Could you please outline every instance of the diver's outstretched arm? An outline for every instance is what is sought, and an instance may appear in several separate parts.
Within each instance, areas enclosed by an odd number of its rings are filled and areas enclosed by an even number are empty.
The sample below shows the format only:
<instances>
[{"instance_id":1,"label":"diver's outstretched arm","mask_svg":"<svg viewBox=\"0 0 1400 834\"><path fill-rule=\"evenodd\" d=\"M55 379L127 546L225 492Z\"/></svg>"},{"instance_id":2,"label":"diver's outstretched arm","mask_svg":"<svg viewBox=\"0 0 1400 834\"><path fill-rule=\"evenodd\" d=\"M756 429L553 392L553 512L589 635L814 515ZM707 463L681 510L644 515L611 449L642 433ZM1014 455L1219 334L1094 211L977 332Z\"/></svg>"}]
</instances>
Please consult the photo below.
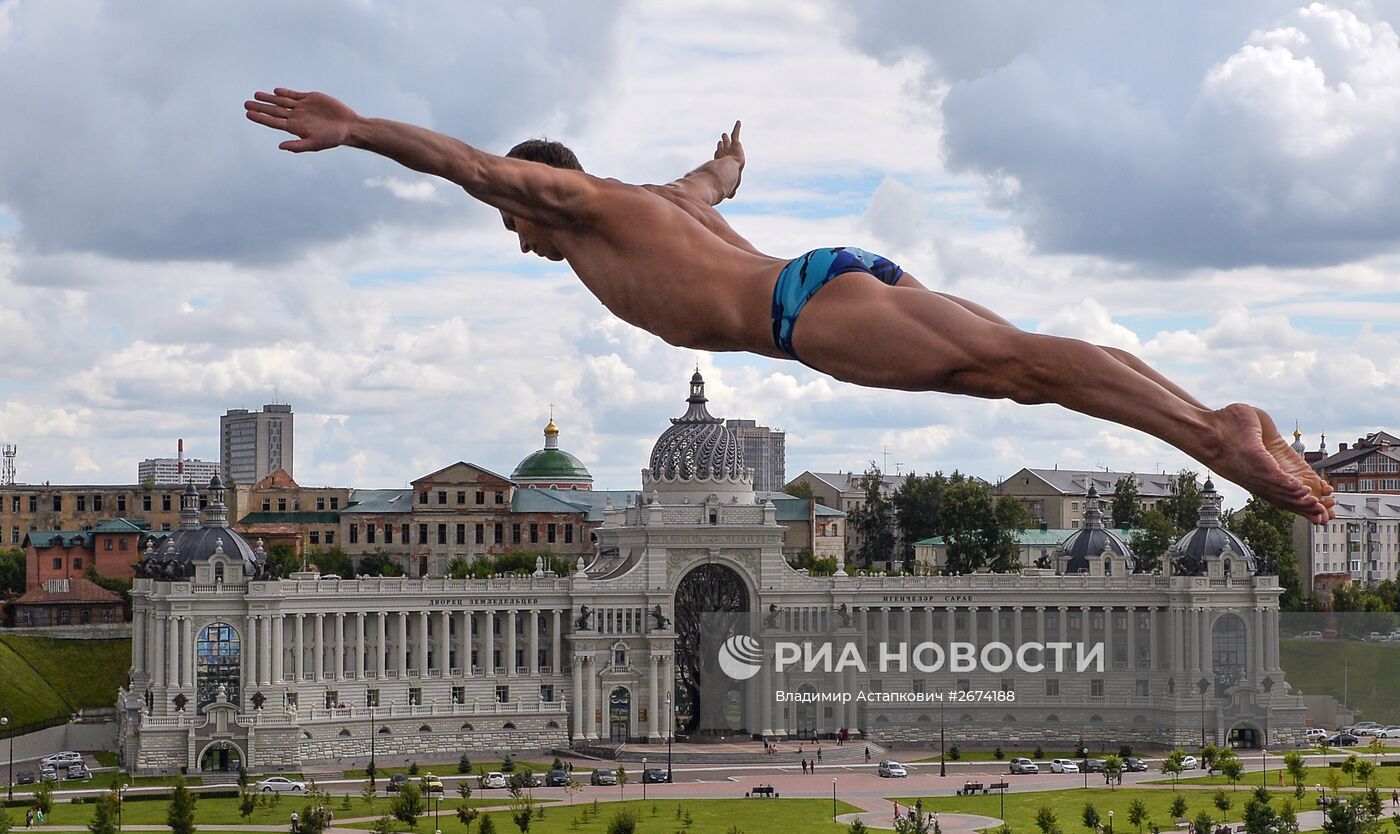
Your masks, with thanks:
<instances>
[{"instance_id":1,"label":"diver's outstretched arm","mask_svg":"<svg viewBox=\"0 0 1400 834\"><path fill-rule=\"evenodd\" d=\"M478 200L509 214L549 226L562 227L585 221L594 209L598 180L580 171L558 169L535 162L496 156L438 132L394 121L364 118L335 98L322 93L276 88L272 93L260 92L244 104L246 115L252 121L293 134L298 138L280 143L279 148L297 153L324 150L344 145L372 151L412 169L453 181Z\"/></svg>"},{"instance_id":2,"label":"diver's outstretched arm","mask_svg":"<svg viewBox=\"0 0 1400 834\"><path fill-rule=\"evenodd\" d=\"M732 132L721 135L713 158L669 185L691 198L713 207L725 199L734 197L741 182L743 169L746 161L743 147L739 139L741 122L736 121Z\"/></svg>"}]
</instances>

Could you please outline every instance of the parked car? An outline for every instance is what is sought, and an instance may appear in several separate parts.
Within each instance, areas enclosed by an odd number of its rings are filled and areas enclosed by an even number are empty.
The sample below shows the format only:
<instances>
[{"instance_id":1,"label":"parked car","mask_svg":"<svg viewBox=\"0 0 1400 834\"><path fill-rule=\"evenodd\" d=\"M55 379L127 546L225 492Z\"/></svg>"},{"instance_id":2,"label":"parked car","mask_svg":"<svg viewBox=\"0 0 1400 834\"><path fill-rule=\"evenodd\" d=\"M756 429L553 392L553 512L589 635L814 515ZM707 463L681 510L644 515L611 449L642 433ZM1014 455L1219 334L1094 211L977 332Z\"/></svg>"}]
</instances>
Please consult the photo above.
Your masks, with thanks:
<instances>
[{"instance_id":1,"label":"parked car","mask_svg":"<svg viewBox=\"0 0 1400 834\"><path fill-rule=\"evenodd\" d=\"M74 763L81 763L83 759L81 754L73 751L63 751L46 757L41 760L41 766L48 767L66 767Z\"/></svg>"},{"instance_id":2,"label":"parked car","mask_svg":"<svg viewBox=\"0 0 1400 834\"><path fill-rule=\"evenodd\" d=\"M425 794L432 793L444 793L444 787L440 778L431 773L426 773L421 778L420 783L420 787Z\"/></svg>"},{"instance_id":3,"label":"parked car","mask_svg":"<svg viewBox=\"0 0 1400 834\"><path fill-rule=\"evenodd\" d=\"M1314 743L1331 735L1329 731L1323 728L1309 728L1305 730L1304 737L1306 741Z\"/></svg>"},{"instance_id":4,"label":"parked car","mask_svg":"<svg viewBox=\"0 0 1400 834\"><path fill-rule=\"evenodd\" d=\"M1299 639L1306 640L1322 640L1323 638L1321 631L1306 631L1300 635Z\"/></svg>"},{"instance_id":5,"label":"parked car","mask_svg":"<svg viewBox=\"0 0 1400 834\"><path fill-rule=\"evenodd\" d=\"M569 785L571 781L571 777L567 770L561 769L553 769L548 772L545 782L548 787L563 787Z\"/></svg>"},{"instance_id":6,"label":"parked car","mask_svg":"<svg viewBox=\"0 0 1400 834\"><path fill-rule=\"evenodd\" d=\"M41 769L39 779L42 782L55 782L59 780L56 770L51 767L47 768Z\"/></svg>"},{"instance_id":7,"label":"parked car","mask_svg":"<svg viewBox=\"0 0 1400 834\"><path fill-rule=\"evenodd\" d=\"M1079 766L1075 761L1067 759L1052 759L1050 767L1052 773L1080 773Z\"/></svg>"},{"instance_id":8,"label":"parked car","mask_svg":"<svg viewBox=\"0 0 1400 834\"><path fill-rule=\"evenodd\" d=\"M1105 761L1102 759L1084 759L1081 765L1081 771L1089 773L1102 773L1105 769Z\"/></svg>"},{"instance_id":9,"label":"parked car","mask_svg":"<svg viewBox=\"0 0 1400 834\"><path fill-rule=\"evenodd\" d=\"M1400 726L1390 726L1376 732L1375 737L1386 739L1395 739L1400 738Z\"/></svg>"},{"instance_id":10,"label":"parked car","mask_svg":"<svg viewBox=\"0 0 1400 834\"><path fill-rule=\"evenodd\" d=\"M1184 757L1182 764L1184 769L1191 770L1201 767L1199 761L1196 756L1188 755Z\"/></svg>"},{"instance_id":11,"label":"parked car","mask_svg":"<svg viewBox=\"0 0 1400 834\"><path fill-rule=\"evenodd\" d=\"M879 777L890 778L904 778L908 776L908 772L903 765L895 761L889 760L884 760L879 763L877 772Z\"/></svg>"},{"instance_id":12,"label":"parked car","mask_svg":"<svg viewBox=\"0 0 1400 834\"><path fill-rule=\"evenodd\" d=\"M1126 772L1145 772L1149 769L1148 764L1145 760L1139 757L1125 757L1123 771Z\"/></svg>"},{"instance_id":13,"label":"parked car","mask_svg":"<svg viewBox=\"0 0 1400 834\"><path fill-rule=\"evenodd\" d=\"M1013 758L1009 764L1011 774L1036 774L1039 772L1038 765L1033 761L1027 758Z\"/></svg>"},{"instance_id":14,"label":"parked car","mask_svg":"<svg viewBox=\"0 0 1400 834\"><path fill-rule=\"evenodd\" d=\"M1330 736L1325 740L1327 745L1331 747L1343 747L1356 746L1359 742L1357 736L1344 732L1340 732Z\"/></svg>"},{"instance_id":15,"label":"parked car","mask_svg":"<svg viewBox=\"0 0 1400 834\"><path fill-rule=\"evenodd\" d=\"M670 781L665 770L660 768L648 768L643 771L643 782L655 784L658 783L666 783Z\"/></svg>"},{"instance_id":16,"label":"parked car","mask_svg":"<svg viewBox=\"0 0 1400 834\"><path fill-rule=\"evenodd\" d=\"M413 780L413 776L409 774L396 774L391 776L386 786L386 791L392 793L398 792L403 785Z\"/></svg>"},{"instance_id":17,"label":"parked car","mask_svg":"<svg viewBox=\"0 0 1400 834\"><path fill-rule=\"evenodd\" d=\"M503 773L492 771L480 777L480 787L483 789L503 789L508 787L508 781Z\"/></svg>"},{"instance_id":18,"label":"parked car","mask_svg":"<svg viewBox=\"0 0 1400 834\"><path fill-rule=\"evenodd\" d=\"M67 768L64 772L64 779L69 780L81 780L90 778L90 773L83 764L77 763Z\"/></svg>"},{"instance_id":19,"label":"parked car","mask_svg":"<svg viewBox=\"0 0 1400 834\"><path fill-rule=\"evenodd\" d=\"M255 783L255 789L262 793L303 793L306 788L305 782L292 780L284 777L274 776Z\"/></svg>"},{"instance_id":20,"label":"parked car","mask_svg":"<svg viewBox=\"0 0 1400 834\"><path fill-rule=\"evenodd\" d=\"M616 786L618 781L616 772L608 769L598 769L593 771L590 779L590 783L595 786Z\"/></svg>"},{"instance_id":21,"label":"parked car","mask_svg":"<svg viewBox=\"0 0 1400 834\"><path fill-rule=\"evenodd\" d=\"M543 782L540 776L531 770L526 769L512 773L509 779L509 786L515 788L526 788L541 787Z\"/></svg>"},{"instance_id":22,"label":"parked car","mask_svg":"<svg viewBox=\"0 0 1400 834\"><path fill-rule=\"evenodd\" d=\"M19 772L16 778L16 784L34 784L36 780L35 772L31 770L25 770Z\"/></svg>"}]
</instances>

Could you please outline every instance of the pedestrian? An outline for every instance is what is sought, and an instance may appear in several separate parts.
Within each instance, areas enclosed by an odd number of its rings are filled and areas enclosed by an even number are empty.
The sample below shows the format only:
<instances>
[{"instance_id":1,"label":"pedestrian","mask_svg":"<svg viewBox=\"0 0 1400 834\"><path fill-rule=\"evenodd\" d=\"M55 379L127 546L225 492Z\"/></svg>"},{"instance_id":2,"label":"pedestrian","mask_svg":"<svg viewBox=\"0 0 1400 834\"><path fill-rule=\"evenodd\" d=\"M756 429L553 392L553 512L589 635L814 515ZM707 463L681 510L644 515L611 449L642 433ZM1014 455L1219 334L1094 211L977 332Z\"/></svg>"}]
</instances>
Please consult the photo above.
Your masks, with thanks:
<instances>
[{"instance_id":1,"label":"pedestrian","mask_svg":"<svg viewBox=\"0 0 1400 834\"><path fill-rule=\"evenodd\" d=\"M1393 790L1392 797L1392 806L1400 806L1400 790Z\"/></svg>"},{"instance_id":2,"label":"pedestrian","mask_svg":"<svg viewBox=\"0 0 1400 834\"><path fill-rule=\"evenodd\" d=\"M870 748L866 745L864 752L864 759L867 764L871 759L871 753Z\"/></svg>"},{"instance_id":3,"label":"pedestrian","mask_svg":"<svg viewBox=\"0 0 1400 834\"><path fill-rule=\"evenodd\" d=\"M25 828L32 828L34 817L33 809L26 809L25 816Z\"/></svg>"},{"instance_id":4,"label":"pedestrian","mask_svg":"<svg viewBox=\"0 0 1400 834\"><path fill-rule=\"evenodd\" d=\"M894 814L893 818L895 822L898 822L900 818L900 808L899 804L896 800L894 803Z\"/></svg>"},{"instance_id":5,"label":"pedestrian","mask_svg":"<svg viewBox=\"0 0 1400 834\"><path fill-rule=\"evenodd\" d=\"M820 745L818 745L816 753L816 758L818 762L822 762L822 749Z\"/></svg>"}]
</instances>

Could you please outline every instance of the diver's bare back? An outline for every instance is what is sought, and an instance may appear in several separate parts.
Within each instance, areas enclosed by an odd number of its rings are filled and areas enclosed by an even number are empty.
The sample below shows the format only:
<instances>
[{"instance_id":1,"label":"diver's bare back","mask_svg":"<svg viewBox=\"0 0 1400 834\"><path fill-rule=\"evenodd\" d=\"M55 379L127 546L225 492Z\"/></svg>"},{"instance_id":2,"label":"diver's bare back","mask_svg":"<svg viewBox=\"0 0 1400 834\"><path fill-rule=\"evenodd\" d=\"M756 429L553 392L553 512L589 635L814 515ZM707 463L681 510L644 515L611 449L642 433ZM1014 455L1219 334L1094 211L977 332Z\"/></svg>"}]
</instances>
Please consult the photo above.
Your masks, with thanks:
<instances>
[{"instance_id":1,"label":"diver's bare back","mask_svg":"<svg viewBox=\"0 0 1400 834\"><path fill-rule=\"evenodd\" d=\"M695 215L702 211L715 212L708 206L683 206L678 202L687 198L664 195L659 187L629 185L616 180L599 180L593 209L585 213L588 219L573 227L556 231L559 249L584 284L614 315L675 345L705 350L748 351L784 358L773 346L769 314L774 282L785 261L746 250L720 237Z\"/></svg>"}]
</instances>

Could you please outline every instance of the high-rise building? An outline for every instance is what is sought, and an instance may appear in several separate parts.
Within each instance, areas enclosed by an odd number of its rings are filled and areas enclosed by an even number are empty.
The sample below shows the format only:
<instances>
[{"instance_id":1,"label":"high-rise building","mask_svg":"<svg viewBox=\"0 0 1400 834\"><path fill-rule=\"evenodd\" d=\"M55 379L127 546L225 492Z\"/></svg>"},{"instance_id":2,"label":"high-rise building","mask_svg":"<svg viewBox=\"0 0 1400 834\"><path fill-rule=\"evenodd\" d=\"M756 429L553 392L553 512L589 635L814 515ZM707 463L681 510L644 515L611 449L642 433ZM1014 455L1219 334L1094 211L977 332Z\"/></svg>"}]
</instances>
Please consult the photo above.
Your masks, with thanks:
<instances>
[{"instance_id":1,"label":"high-rise building","mask_svg":"<svg viewBox=\"0 0 1400 834\"><path fill-rule=\"evenodd\" d=\"M198 485L206 485L215 474L220 472L219 462L194 459L164 458L153 458L139 461L137 483L143 484L166 485L181 484L192 481Z\"/></svg>"},{"instance_id":2,"label":"high-rise building","mask_svg":"<svg viewBox=\"0 0 1400 834\"><path fill-rule=\"evenodd\" d=\"M738 438L746 465L754 470L754 489L760 491L781 492L785 484L785 433L765 426L759 426L755 420L743 419L727 419L724 425Z\"/></svg>"},{"instance_id":3,"label":"high-rise building","mask_svg":"<svg viewBox=\"0 0 1400 834\"><path fill-rule=\"evenodd\" d=\"M250 411L246 409L230 409L220 420L222 478L230 484L253 484L280 467L290 476L293 472L293 411L289 404L266 404L261 411Z\"/></svg>"}]
</instances>

